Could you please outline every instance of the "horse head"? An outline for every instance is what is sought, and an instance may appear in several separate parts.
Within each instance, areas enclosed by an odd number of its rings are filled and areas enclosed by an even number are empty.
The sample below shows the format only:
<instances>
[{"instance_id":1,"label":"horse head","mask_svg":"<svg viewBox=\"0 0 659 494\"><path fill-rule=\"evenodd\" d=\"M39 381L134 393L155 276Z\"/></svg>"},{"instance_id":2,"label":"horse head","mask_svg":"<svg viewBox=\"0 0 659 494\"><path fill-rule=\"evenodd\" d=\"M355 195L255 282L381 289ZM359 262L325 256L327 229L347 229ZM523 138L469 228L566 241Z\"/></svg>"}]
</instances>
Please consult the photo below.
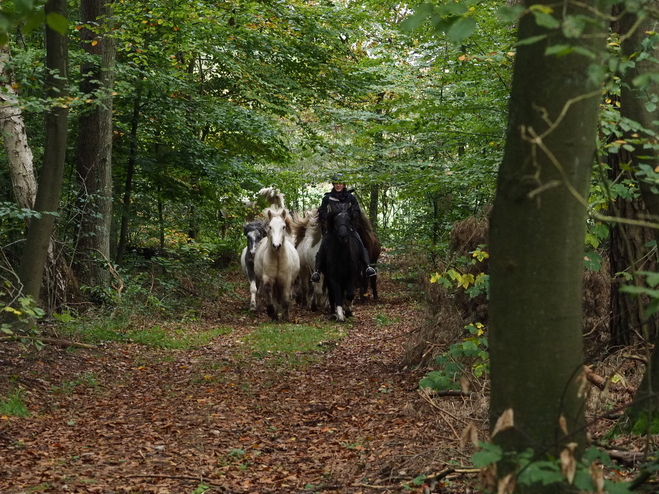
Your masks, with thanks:
<instances>
[{"instance_id":1,"label":"horse head","mask_svg":"<svg viewBox=\"0 0 659 494\"><path fill-rule=\"evenodd\" d=\"M289 224L287 216L287 211L284 209L278 209L274 210L271 208L267 210L268 225L267 230L268 238L272 248L276 250L280 249L286 238L286 235L289 229Z\"/></svg>"},{"instance_id":2,"label":"horse head","mask_svg":"<svg viewBox=\"0 0 659 494\"><path fill-rule=\"evenodd\" d=\"M346 242L350 237L352 229L352 205L343 203L340 203L328 209L328 227L341 242Z\"/></svg>"},{"instance_id":3,"label":"horse head","mask_svg":"<svg viewBox=\"0 0 659 494\"><path fill-rule=\"evenodd\" d=\"M266 235L265 227L262 221L254 221L243 226L244 233L247 238L247 247L250 254L254 256L257 247L262 238Z\"/></svg>"}]
</instances>

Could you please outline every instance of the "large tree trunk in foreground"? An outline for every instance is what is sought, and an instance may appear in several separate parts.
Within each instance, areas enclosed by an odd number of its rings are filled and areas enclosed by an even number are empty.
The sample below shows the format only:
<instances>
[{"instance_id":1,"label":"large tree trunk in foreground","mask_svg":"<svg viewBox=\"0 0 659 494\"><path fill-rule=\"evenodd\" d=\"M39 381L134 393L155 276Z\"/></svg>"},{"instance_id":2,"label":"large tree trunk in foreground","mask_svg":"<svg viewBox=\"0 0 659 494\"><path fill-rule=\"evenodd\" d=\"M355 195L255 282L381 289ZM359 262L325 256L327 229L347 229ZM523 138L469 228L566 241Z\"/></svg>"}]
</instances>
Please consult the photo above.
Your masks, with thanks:
<instances>
[{"instance_id":1,"label":"large tree trunk in foreground","mask_svg":"<svg viewBox=\"0 0 659 494\"><path fill-rule=\"evenodd\" d=\"M529 44L520 43L516 56L509 114L509 125L503 161L499 173L490 229L490 314L491 386L490 419L492 440L506 451L519 453L530 447L539 458L556 457L572 442L577 443L576 456L585 444L584 396L579 392L582 381L582 285L587 196L592 165L594 161L600 87L589 78L590 58L574 53L560 57L544 54L549 46L576 43L597 55L604 46L604 28L598 24L593 12L566 4L555 16L583 15L593 19L596 33L587 33L579 39L565 39L559 31L539 27L530 13L521 18L519 40L547 34L545 39ZM517 484L517 492L560 492L562 487L524 486ZM514 466L501 461L496 475L502 478L511 472ZM496 423L504 415L511 426L498 433ZM597 1L584 1L587 7L597 9ZM527 0L526 5L538 4L537 0Z\"/></svg>"},{"instance_id":2,"label":"large tree trunk in foreground","mask_svg":"<svg viewBox=\"0 0 659 494\"><path fill-rule=\"evenodd\" d=\"M624 77L621 93L621 115L637 122L644 128L652 132L649 136L650 143L656 143L656 137L659 130L653 96L659 94L659 85L653 77L637 88L634 84L634 79L644 74L656 74L659 67L655 61L659 54L659 47L651 41L656 37L648 34L659 28L659 21L646 17L634 31L630 32L638 19L636 15L625 15L621 23L621 33L629 33L622 45L623 55L636 63L630 67ZM630 429L635 427L642 415L647 418L648 432L654 418L659 416L659 345L655 344L650 360L642 381L636 393L633 404L627 411L625 417L620 426ZM639 179L639 187L649 215L648 219L654 223L659 225L659 195L651 190L656 184L656 177L652 176L653 170L655 174L659 163L659 154L656 149L643 147L643 141L648 140L646 134L639 143L634 135L630 135L627 140L637 145L631 155L633 167L638 172L645 166L650 166ZM647 338L656 323L645 320L641 330ZM659 241L659 230L654 229L655 238ZM645 52L649 57L638 57ZM652 6L657 7L659 2L654 1Z\"/></svg>"},{"instance_id":3,"label":"large tree trunk in foreground","mask_svg":"<svg viewBox=\"0 0 659 494\"><path fill-rule=\"evenodd\" d=\"M47 110L45 120L46 132L44 148L44 159L38 182L38 188L34 208L41 215L31 221L18 273L23 286L23 293L38 301L51 235L54 229L55 219L62 185L67 141L68 101L68 56L67 37L46 26L46 65L48 73L46 81L46 94L52 99L51 108ZM45 7L46 15L54 13L67 17L67 0L49 0Z\"/></svg>"},{"instance_id":4,"label":"large tree trunk in foreground","mask_svg":"<svg viewBox=\"0 0 659 494\"><path fill-rule=\"evenodd\" d=\"M81 282L89 286L103 286L108 284L110 276L106 263L110 260L110 248L112 209L112 174L111 163L112 141L112 90L114 78L115 44L112 38L98 31L105 28L110 7L105 0L82 0L81 5L81 18L83 25L80 34L84 50L95 57L93 61L82 65L81 69L82 75L81 89L91 96L93 107L80 114L77 153L77 166L80 189L78 201L82 212L77 244L80 250L76 262L77 273Z\"/></svg>"}]
</instances>

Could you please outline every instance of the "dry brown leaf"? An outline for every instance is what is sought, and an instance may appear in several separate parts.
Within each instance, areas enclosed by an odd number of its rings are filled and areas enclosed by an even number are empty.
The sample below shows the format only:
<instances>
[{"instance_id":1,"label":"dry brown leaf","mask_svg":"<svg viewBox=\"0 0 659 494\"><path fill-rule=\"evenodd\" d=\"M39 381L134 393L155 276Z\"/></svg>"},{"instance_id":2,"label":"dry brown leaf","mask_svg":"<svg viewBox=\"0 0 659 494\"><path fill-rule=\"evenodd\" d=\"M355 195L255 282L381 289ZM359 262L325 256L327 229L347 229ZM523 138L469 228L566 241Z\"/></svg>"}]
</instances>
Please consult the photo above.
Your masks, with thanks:
<instances>
[{"instance_id":1,"label":"dry brown leaf","mask_svg":"<svg viewBox=\"0 0 659 494\"><path fill-rule=\"evenodd\" d=\"M467 425L462 431L460 437L460 448L463 449L470 443L477 448L479 446L478 439L478 431L476 425L472 420Z\"/></svg>"},{"instance_id":2,"label":"dry brown leaf","mask_svg":"<svg viewBox=\"0 0 659 494\"><path fill-rule=\"evenodd\" d=\"M576 472L577 461L574 456L574 452L577 446L577 443L569 443L563 450L560 455L561 466L561 470L563 474L567 479L569 484L572 485Z\"/></svg>"},{"instance_id":3,"label":"dry brown leaf","mask_svg":"<svg viewBox=\"0 0 659 494\"><path fill-rule=\"evenodd\" d=\"M499 480L497 488L497 494L512 494L515 488L516 484L516 476L512 473Z\"/></svg>"},{"instance_id":4,"label":"dry brown leaf","mask_svg":"<svg viewBox=\"0 0 659 494\"><path fill-rule=\"evenodd\" d=\"M590 474L594 484L597 490L597 494L605 494L604 486L605 484L604 480L604 476L602 466L596 463L592 463L589 467Z\"/></svg>"},{"instance_id":5,"label":"dry brown leaf","mask_svg":"<svg viewBox=\"0 0 659 494\"><path fill-rule=\"evenodd\" d=\"M501 431L514 427L514 416L512 408L507 408L497 420L494 429L491 434L492 438Z\"/></svg>"}]
</instances>

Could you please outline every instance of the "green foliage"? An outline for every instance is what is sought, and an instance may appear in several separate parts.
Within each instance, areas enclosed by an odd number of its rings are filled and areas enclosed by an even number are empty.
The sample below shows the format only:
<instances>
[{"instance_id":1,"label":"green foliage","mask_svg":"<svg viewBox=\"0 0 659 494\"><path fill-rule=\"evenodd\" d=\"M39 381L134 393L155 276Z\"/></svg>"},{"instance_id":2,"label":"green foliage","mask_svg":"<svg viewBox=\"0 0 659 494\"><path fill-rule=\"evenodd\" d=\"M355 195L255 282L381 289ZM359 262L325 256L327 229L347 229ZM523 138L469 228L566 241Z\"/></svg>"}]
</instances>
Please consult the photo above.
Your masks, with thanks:
<instances>
[{"instance_id":1,"label":"green foliage","mask_svg":"<svg viewBox=\"0 0 659 494\"><path fill-rule=\"evenodd\" d=\"M648 422L649 415L647 411L642 411L637 418L636 422L631 425L631 433L639 436L648 434L648 429L650 434L654 435L659 433L659 419L656 415L652 416L652 423L650 428Z\"/></svg>"},{"instance_id":2,"label":"green foliage","mask_svg":"<svg viewBox=\"0 0 659 494\"><path fill-rule=\"evenodd\" d=\"M22 389L17 388L6 397L0 397L0 415L22 417L26 417L31 415L24 402Z\"/></svg>"},{"instance_id":3,"label":"green foliage","mask_svg":"<svg viewBox=\"0 0 659 494\"><path fill-rule=\"evenodd\" d=\"M640 271L638 275L645 278L645 284L625 284L620 287L620 291L635 295L646 295L650 300L650 301L645 310L645 314L648 319L659 311L659 290L656 285L659 285L659 274L654 272Z\"/></svg>"},{"instance_id":4,"label":"green foliage","mask_svg":"<svg viewBox=\"0 0 659 494\"><path fill-rule=\"evenodd\" d=\"M530 488L534 486L548 486L552 485L566 487L571 486L577 492L599 492L597 485L601 483L604 487L603 491L615 494L628 493L632 492L627 483L617 483L604 479L600 467L617 468L606 453L593 446L587 449L580 460L576 460L570 449L566 448L560 458L539 458L533 450L529 449L523 452L504 452L500 446L490 443L480 443L481 449L472 456L472 461L475 467L483 469L503 461L515 468L514 476L517 483Z\"/></svg>"},{"instance_id":5,"label":"green foliage","mask_svg":"<svg viewBox=\"0 0 659 494\"><path fill-rule=\"evenodd\" d=\"M0 302L0 310L3 315L0 315L0 333L11 336L17 341L25 347L34 346L39 350L43 345L39 338L41 334L36 324L37 320L44 316L44 311L35 304L34 300L30 297L19 297L4 303L8 299L12 290L10 282L6 281L5 286L6 290L0 290L0 299L4 301Z\"/></svg>"},{"instance_id":6,"label":"green foliage","mask_svg":"<svg viewBox=\"0 0 659 494\"><path fill-rule=\"evenodd\" d=\"M482 294L489 294L489 275L483 273L479 273L475 276L468 272L472 266L476 266L490 256L484 249L485 245L481 245L475 250L470 253L472 258L460 257L454 261L455 267L448 269L444 274L434 273L430 278L430 283L440 283L446 288L450 290L464 289L467 294L472 298Z\"/></svg>"},{"instance_id":7,"label":"green foliage","mask_svg":"<svg viewBox=\"0 0 659 494\"><path fill-rule=\"evenodd\" d=\"M460 377L468 370L479 379L489 372L489 363L488 342L487 338L484 334L484 326L480 323L465 326L470 335L461 342L451 345L447 351L435 358L434 364L439 370L429 372L419 383L419 388L429 388L436 391L453 390L460 390Z\"/></svg>"}]
</instances>

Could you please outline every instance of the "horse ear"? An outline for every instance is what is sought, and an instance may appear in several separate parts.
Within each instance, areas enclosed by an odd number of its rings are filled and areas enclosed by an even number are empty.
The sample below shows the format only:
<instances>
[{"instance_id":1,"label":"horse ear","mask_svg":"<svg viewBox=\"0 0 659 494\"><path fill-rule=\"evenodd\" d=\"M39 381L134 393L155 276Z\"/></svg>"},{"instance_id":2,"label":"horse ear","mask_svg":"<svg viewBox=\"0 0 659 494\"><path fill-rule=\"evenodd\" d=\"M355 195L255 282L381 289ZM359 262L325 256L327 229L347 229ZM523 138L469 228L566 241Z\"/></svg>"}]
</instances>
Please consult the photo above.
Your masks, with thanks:
<instances>
[{"instance_id":1,"label":"horse ear","mask_svg":"<svg viewBox=\"0 0 659 494\"><path fill-rule=\"evenodd\" d=\"M267 218L269 222L272 218L272 211L271 209L267 209Z\"/></svg>"}]
</instances>

